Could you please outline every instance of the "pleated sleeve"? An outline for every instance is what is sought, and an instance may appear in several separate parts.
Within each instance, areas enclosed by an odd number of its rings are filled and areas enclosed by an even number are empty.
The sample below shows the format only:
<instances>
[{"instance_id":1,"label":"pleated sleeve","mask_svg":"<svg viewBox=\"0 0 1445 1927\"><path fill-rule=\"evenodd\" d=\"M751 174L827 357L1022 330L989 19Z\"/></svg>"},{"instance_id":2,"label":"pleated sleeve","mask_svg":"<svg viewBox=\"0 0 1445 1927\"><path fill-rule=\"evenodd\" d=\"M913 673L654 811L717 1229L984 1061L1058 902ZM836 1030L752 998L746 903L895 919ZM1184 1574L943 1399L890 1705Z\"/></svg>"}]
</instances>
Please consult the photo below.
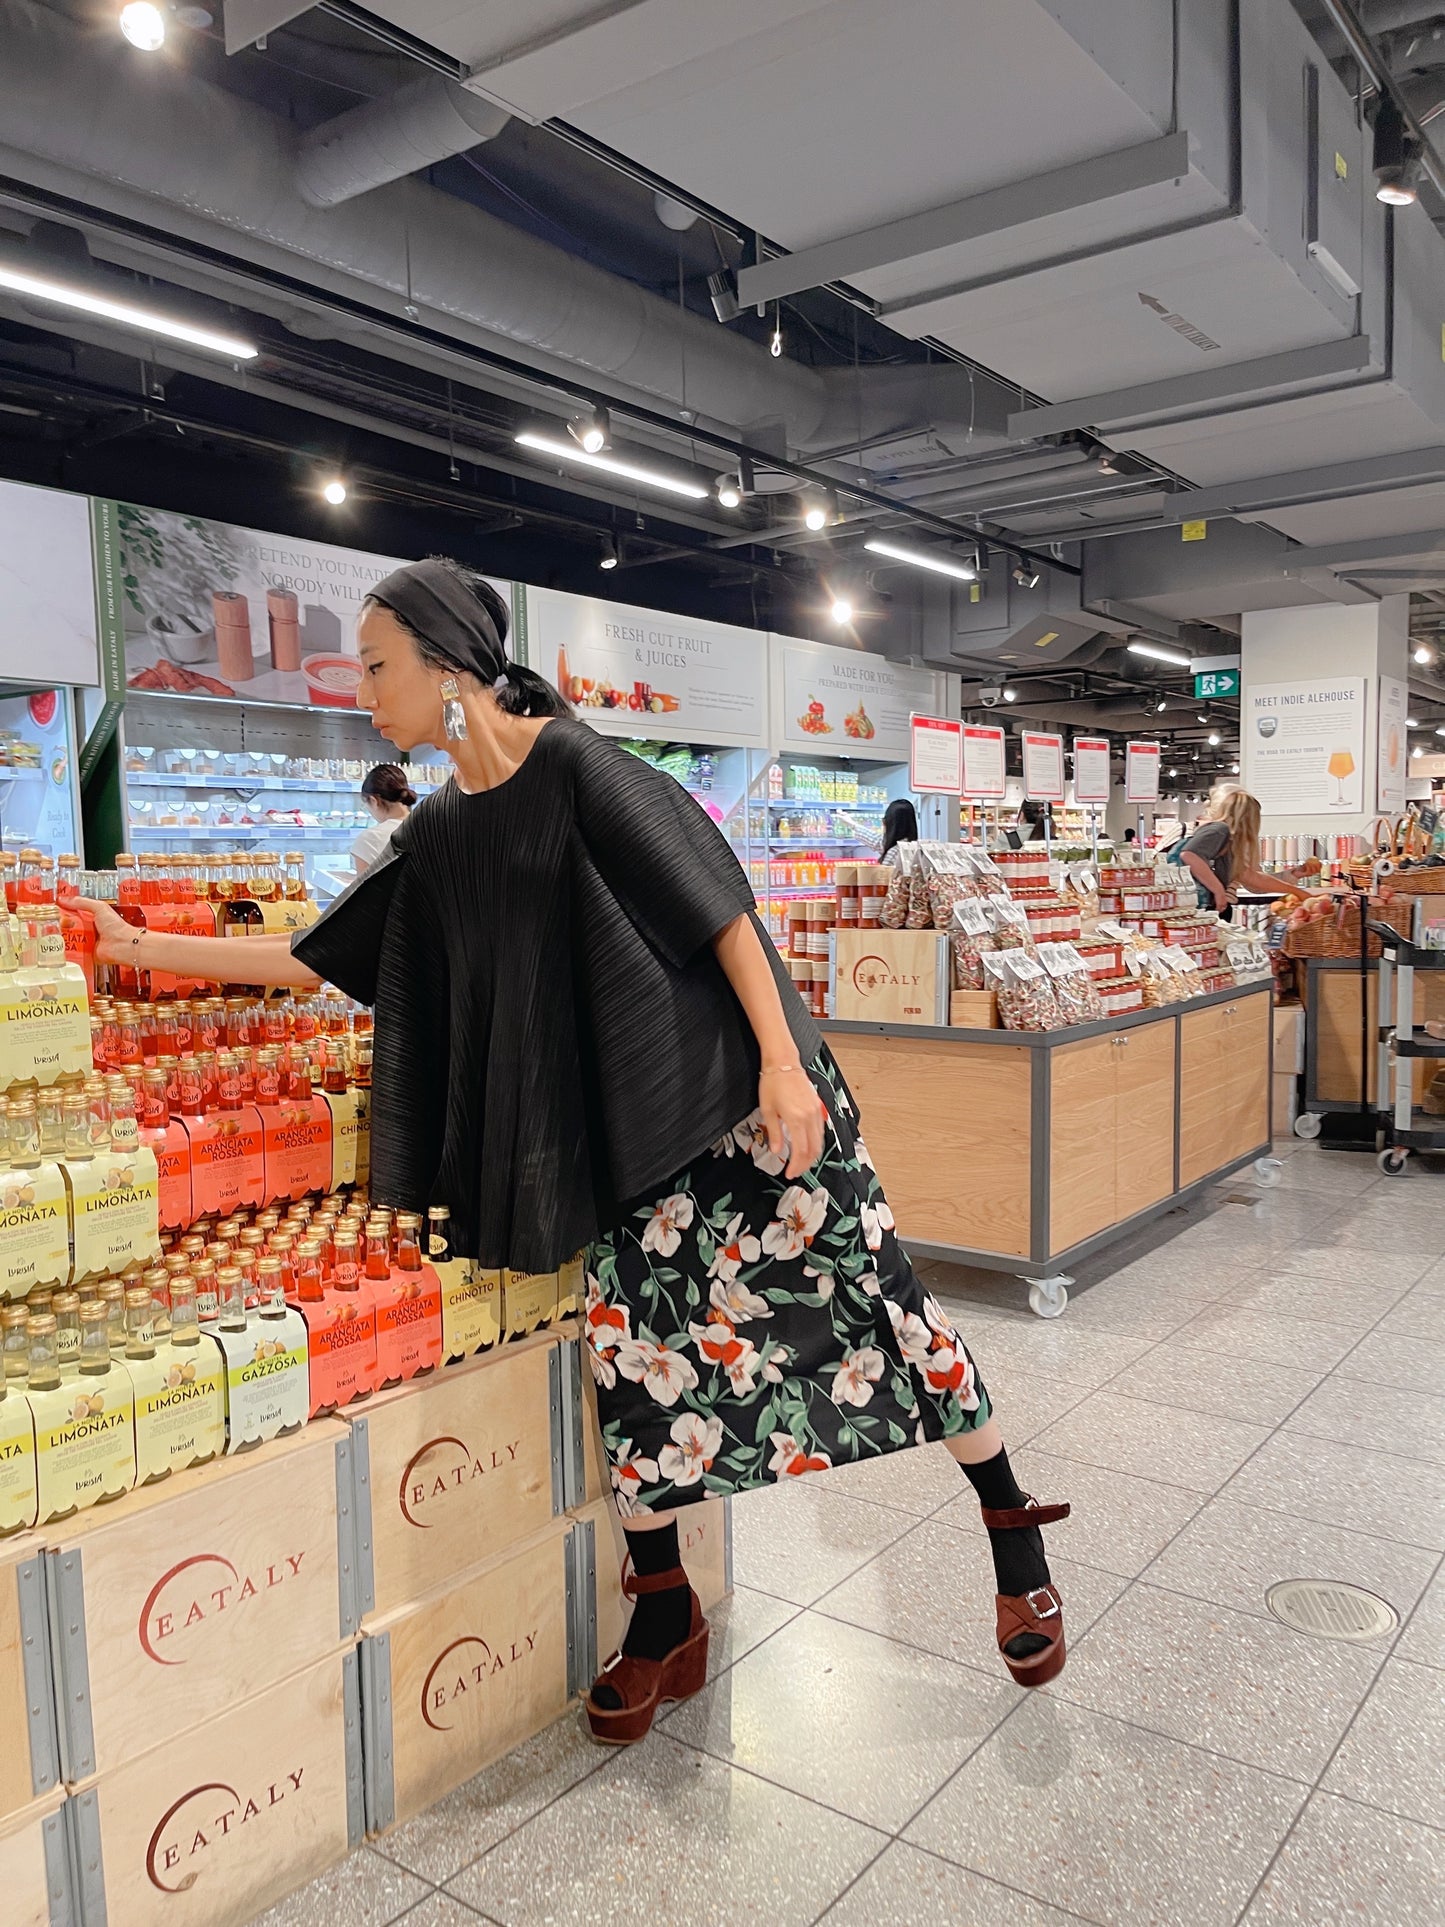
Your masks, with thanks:
<instances>
[{"instance_id":1,"label":"pleated sleeve","mask_svg":"<svg viewBox=\"0 0 1445 1927\"><path fill-rule=\"evenodd\" d=\"M591 859L614 896L652 947L680 970L727 925L756 908L753 890L727 841L703 808L670 776L600 738L582 738L574 768L577 825Z\"/></svg>"},{"instance_id":2,"label":"pleated sleeve","mask_svg":"<svg viewBox=\"0 0 1445 1927\"><path fill-rule=\"evenodd\" d=\"M405 825L367 870L345 889L312 926L293 935L291 953L326 982L333 984L361 1003L370 1006L377 1002L377 983L384 936L400 878L405 867L405 844L400 842Z\"/></svg>"}]
</instances>

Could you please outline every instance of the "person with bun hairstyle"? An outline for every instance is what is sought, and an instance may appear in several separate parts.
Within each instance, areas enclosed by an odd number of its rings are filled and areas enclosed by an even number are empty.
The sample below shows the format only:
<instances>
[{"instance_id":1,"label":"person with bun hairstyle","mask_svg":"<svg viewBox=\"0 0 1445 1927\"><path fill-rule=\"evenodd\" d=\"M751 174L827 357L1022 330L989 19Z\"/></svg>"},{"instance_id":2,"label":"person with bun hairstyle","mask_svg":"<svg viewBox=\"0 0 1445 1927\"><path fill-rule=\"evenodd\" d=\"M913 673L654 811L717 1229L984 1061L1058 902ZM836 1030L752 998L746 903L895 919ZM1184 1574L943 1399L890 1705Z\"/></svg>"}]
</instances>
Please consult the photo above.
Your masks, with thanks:
<instances>
[{"instance_id":1,"label":"person with bun hairstyle","mask_svg":"<svg viewBox=\"0 0 1445 1927\"><path fill-rule=\"evenodd\" d=\"M360 875L383 853L399 825L405 821L418 800L416 792L410 787L404 769L397 764L383 763L369 770L361 785L360 795L374 821L353 840L350 851L356 873Z\"/></svg>"},{"instance_id":2,"label":"person with bun hairstyle","mask_svg":"<svg viewBox=\"0 0 1445 1927\"><path fill-rule=\"evenodd\" d=\"M548 1274L580 1254L585 1274L584 1330L610 1479L627 1538L634 1609L624 1640L585 1698L593 1736L613 1745L641 1740L661 1703L688 1698L705 1684L709 1627L680 1560L678 1512L709 1497L777 1487L923 1443L943 1442L979 1495L997 1574L996 1642L1017 1682L1043 1685L1065 1662L1062 1608L1038 1529L1068 1514L1019 1490L977 1366L944 1310L914 1274L861 1136L856 1104L757 916L752 890L727 840L681 785L577 720L549 682L506 656L507 607L481 576L436 558L396 570L372 590L361 617L359 705L398 749L444 743L454 774L397 826L386 849L309 930L244 943L139 932L96 904L99 958L203 977L238 968L274 984L328 980L375 1009L371 1189L376 1202L407 1210L450 1207L454 1251L485 1266Z\"/></svg>"}]
</instances>

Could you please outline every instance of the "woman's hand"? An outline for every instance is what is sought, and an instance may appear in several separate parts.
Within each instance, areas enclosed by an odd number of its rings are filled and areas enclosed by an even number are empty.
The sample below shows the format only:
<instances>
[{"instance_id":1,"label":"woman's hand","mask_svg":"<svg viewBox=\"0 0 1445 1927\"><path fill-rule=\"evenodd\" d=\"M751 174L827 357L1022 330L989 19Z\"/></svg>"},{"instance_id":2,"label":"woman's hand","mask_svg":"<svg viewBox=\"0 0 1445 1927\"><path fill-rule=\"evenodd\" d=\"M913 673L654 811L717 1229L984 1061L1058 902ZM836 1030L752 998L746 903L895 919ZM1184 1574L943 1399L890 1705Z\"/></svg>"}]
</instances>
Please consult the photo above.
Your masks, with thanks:
<instances>
[{"instance_id":1,"label":"woman's hand","mask_svg":"<svg viewBox=\"0 0 1445 1927\"><path fill-rule=\"evenodd\" d=\"M790 1181L809 1171L822 1155L826 1110L805 1070L799 1065L788 1070L764 1069L759 1082L759 1106L773 1156L789 1158L784 1174Z\"/></svg>"},{"instance_id":2,"label":"woman's hand","mask_svg":"<svg viewBox=\"0 0 1445 1927\"><path fill-rule=\"evenodd\" d=\"M1222 915L1237 899L1237 890L1232 886L1226 889L1220 888L1214 890L1213 894L1216 911Z\"/></svg>"},{"instance_id":3,"label":"woman's hand","mask_svg":"<svg viewBox=\"0 0 1445 1927\"><path fill-rule=\"evenodd\" d=\"M112 964L134 960L135 940L144 933L120 916L113 906L105 902L77 896L69 901L66 907L74 907L89 915L95 926L96 936L95 957L98 962Z\"/></svg>"}]
</instances>

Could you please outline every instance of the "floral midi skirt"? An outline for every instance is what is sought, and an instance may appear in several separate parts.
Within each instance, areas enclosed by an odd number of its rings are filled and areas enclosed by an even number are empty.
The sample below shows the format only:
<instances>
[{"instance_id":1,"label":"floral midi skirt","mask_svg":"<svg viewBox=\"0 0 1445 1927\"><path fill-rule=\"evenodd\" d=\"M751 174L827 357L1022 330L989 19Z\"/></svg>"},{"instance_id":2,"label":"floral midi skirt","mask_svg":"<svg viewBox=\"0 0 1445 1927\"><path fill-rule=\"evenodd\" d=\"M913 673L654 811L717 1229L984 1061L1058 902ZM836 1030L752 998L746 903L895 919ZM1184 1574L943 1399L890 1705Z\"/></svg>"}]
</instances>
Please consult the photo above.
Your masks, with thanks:
<instances>
[{"instance_id":1,"label":"floral midi skirt","mask_svg":"<svg viewBox=\"0 0 1445 1927\"><path fill-rule=\"evenodd\" d=\"M951 1436L984 1424L992 1408L971 1356L934 1299L925 1293L894 1234L893 1219L860 1135L852 1096L826 1050L809 1069L828 1114L823 1157L804 1178L788 1184L756 1112L627 1215L620 1226L587 1249L586 1339L614 1492L624 1516L732 1494Z\"/></svg>"}]
</instances>

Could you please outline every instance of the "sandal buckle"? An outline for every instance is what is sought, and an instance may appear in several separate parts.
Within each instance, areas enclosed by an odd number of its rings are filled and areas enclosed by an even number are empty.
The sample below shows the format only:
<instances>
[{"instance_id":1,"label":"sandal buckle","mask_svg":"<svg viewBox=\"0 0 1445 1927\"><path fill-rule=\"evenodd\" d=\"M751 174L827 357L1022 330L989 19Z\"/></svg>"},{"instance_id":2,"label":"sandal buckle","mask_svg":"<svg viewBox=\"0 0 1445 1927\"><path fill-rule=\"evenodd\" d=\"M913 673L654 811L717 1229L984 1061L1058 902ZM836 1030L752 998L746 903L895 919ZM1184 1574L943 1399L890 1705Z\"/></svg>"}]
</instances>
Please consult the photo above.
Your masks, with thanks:
<instances>
[{"instance_id":1,"label":"sandal buckle","mask_svg":"<svg viewBox=\"0 0 1445 1927\"><path fill-rule=\"evenodd\" d=\"M1023 1596L1027 1604L1037 1619L1044 1620L1058 1616L1061 1611L1061 1606L1050 1585L1034 1589ZM1035 1602L1040 1598L1045 1599L1048 1603L1046 1609L1041 1609Z\"/></svg>"}]
</instances>

